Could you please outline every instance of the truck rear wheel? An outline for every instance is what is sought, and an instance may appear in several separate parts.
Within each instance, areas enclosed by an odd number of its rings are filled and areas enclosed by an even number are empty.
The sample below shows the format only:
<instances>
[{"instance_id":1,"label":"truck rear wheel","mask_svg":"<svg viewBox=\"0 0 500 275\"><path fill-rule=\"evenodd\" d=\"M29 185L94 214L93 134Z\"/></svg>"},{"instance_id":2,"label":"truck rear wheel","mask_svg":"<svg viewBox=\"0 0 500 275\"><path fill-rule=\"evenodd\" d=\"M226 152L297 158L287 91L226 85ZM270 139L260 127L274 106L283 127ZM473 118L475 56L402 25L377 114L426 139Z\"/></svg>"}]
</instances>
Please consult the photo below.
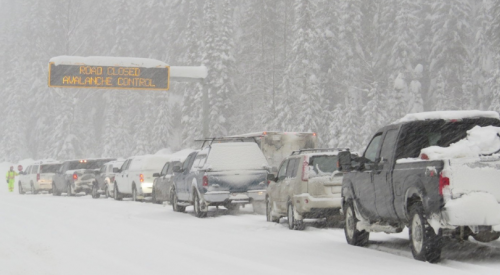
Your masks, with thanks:
<instances>
[{"instance_id":1,"label":"truck rear wheel","mask_svg":"<svg viewBox=\"0 0 500 275\"><path fill-rule=\"evenodd\" d=\"M207 212L201 210L201 200L199 197L199 196L196 191L195 191L193 195L193 200L194 210L196 217L201 218L203 218L207 216Z\"/></svg>"},{"instance_id":2,"label":"truck rear wheel","mask_svg":"<svg viewBox=\"0 0 500 275\"><path fill-rule=\"evenodd\" d=\"M347 242L351 245L358 246L367 246L369 239L369 233L364 230L360 231L357 228L357 224L359 220L357 219L352 202L348 201L345 205L345 225L344 230Z\"/></svg>"},{"instance_id":3,"label":"truck rear wheel","mask_svg":"<svg viewBox=\"0 0 500 275\"><path fill-rule=\"evenodd\" d=\"M409 229L410 245L414 258L421 261L427 261L434 264L440 260L441 252L441 243L440 245L441 238L440 234L436 235L433 228L428 223L424 213L423 207L421 203L415 203L410 208L410 224Z\"/></svg>"},{"instance_id":4,"label":"truck rear wheel","mask_svg":"<svg viewBox=\"0 0 500 275\"><path fill-rule=\"evenodd\" d=\"M178 198L175 189L173 189L171 193L171 197L172 207L174 212L185 212L185 206L179 206L178 203Z\"/></svg>"}]
</instances>

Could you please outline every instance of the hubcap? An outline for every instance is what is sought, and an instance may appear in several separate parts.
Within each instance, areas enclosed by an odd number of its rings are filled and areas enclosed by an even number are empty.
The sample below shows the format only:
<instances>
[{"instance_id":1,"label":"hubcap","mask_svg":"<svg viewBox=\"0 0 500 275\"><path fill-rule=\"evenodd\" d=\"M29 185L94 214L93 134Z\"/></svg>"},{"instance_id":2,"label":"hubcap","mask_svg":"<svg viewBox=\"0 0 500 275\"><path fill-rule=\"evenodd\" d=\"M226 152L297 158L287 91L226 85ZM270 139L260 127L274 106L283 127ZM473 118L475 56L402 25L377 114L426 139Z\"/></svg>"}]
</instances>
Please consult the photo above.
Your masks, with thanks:
<instances>
[{"instance_id":1,"label":"hubcap","mask_svg":"<svg viewBox=\"0 0 500 275\"><path fill-rule=\"evenodd\" d=\"M346 213L346 223L345 227L347 232L348 237L351 239L353 238L355 227L355 223L353 214L352 209L351 207L348 207Z\"/></svg>"},{"instance_id":2,"label":"hubcap","mask_svg":"<svg viewBox=\"0 0 500 275\"><path fill-rule=\"evenodd\" d=\"M412 243L415 250L418 254L422 250L423 244L423 235L422 223L418 214L415 214L413 218L412 225L412 230L411 235L412 239Z\"/></svg>"}]
</instances>

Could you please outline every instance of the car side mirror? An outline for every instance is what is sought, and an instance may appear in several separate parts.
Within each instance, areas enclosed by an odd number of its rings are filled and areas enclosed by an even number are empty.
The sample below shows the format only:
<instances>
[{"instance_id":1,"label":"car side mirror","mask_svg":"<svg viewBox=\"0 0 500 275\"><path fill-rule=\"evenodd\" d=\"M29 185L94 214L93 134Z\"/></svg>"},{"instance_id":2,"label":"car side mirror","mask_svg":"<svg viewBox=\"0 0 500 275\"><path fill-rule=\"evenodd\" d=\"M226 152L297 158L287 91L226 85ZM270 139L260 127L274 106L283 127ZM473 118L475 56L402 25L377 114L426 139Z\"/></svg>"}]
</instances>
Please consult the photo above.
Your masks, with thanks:
<instances>
[{"instance_id":1,"label":"car side mirror","mask_svg":"<svg viewBox=\"0 0 500 275\"><path fill-rule=\"evenodd\" d=\"M352 165L351 152L347 150L348 151L343 151L339 152L337 156L338 158L338 164L337 162L338 169L339 171L348 172L352 170Z\"/></svg>"},{"instance_id":2,"label":"car side mirror","mask_svg":"<svg viewBox=\"0 0 500 275\"><path fill-rule=\"evenodd\" d=\"M182 170L180 166L174 166L173 168L173 172L178 173L182 172Z\"/></svg>"},{"instance_id":3,"label":"car side mirror","mask_svg":"<svg viewBox=\"0 0 500 275\"><path fill-rule=\"evenodd\" d=\"M158 178L156 177L160 177L160 173L155 173L154 172L153 177Z\"/></svg>"},{"instance_id":4,"label":"car side mirror","mask_svg":"<svg viewBox=\"0 0 500 275\"><path fill-rule=\"evenodd\" d=\"M275 181L276 183L276 176L274 174L270 173L267 175L267 180L270 181Z\"/></svg>"}]
</instances>

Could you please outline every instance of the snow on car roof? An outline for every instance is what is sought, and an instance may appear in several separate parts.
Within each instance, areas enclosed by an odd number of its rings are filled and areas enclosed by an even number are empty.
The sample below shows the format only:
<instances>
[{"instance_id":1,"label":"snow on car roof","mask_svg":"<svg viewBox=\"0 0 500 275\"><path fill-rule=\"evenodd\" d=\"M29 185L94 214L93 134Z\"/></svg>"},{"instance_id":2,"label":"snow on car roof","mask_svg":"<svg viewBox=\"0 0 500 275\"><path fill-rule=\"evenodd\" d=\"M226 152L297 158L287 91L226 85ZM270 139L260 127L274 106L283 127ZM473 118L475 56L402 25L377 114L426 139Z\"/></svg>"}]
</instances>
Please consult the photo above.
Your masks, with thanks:
<instances>
[{"instance_id":1,"label":"snow on car roof","mask_svg":"<svg viewBox=\"0 0 500 275\"><path fill-rule=\"evenodd\" d=\"M155 68L163 68L169 65L159 60L144 58L120 57L96 56L83 57L79 56L58 56L50 59L50 62L57 66L60 65L78 65L101 66L111 66L132 67ZM177 78L206 78L208 71L205 66L170 66L170 77Z\"/></svg>"},{"instance_id":2,"label":"snow on car roof","mask_svg":"<svg viewBox=\"0 0 500 275\"><path fill-rule=\"evenodd\" d=\"M244 142L238 142L236 143L219 143L211 145L209 154L207 160L206 165L213 170L219 171L228 170L254 170L263 169L264 166L268 166L268 163L262 152L256 143ZM206 150L202 150L199 154L203 154Z\"/></svg>"},{"instance_id":3,"label":"snow on car roof","mask_svg":"<svg viewBox=\"0 0 500 275\"><path fill-rule=\"evenodd\" d=\"M440 120L438 119L449 120L471 118L480 118L478 117L487 118L491 118L500 119L499 112L490 111L466 110L468 111L441 111L427 112L407 114L402 118L392 123L393 124L409 122L415 121L432 120Z\"/></svg>"}]
</instances>

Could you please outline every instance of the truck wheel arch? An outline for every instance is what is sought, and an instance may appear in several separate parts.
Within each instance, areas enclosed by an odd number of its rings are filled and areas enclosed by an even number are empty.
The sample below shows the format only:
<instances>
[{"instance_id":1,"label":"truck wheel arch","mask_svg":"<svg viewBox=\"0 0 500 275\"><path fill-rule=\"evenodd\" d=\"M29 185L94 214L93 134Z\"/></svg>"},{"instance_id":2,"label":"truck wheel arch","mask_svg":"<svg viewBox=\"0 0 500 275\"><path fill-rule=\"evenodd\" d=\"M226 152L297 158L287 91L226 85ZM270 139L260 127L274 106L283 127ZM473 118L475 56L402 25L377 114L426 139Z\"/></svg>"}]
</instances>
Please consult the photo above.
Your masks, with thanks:
<instances>
[{"instance_id":1,"label":"truck wheel arch","mask_svg":"<svg viewBox=\"0 0 500 275\"><path fill-rule=\"evenodd\" d=\"M405 201L403 205L404 209L403 213L404 213L407 220L409 220L409 212L410 208L414 203L419 202L423 203L423 195L420 189L421 188L419 188L415 186L412 186L406 190L405 195Z\"/></svg>"}]
</instances>

